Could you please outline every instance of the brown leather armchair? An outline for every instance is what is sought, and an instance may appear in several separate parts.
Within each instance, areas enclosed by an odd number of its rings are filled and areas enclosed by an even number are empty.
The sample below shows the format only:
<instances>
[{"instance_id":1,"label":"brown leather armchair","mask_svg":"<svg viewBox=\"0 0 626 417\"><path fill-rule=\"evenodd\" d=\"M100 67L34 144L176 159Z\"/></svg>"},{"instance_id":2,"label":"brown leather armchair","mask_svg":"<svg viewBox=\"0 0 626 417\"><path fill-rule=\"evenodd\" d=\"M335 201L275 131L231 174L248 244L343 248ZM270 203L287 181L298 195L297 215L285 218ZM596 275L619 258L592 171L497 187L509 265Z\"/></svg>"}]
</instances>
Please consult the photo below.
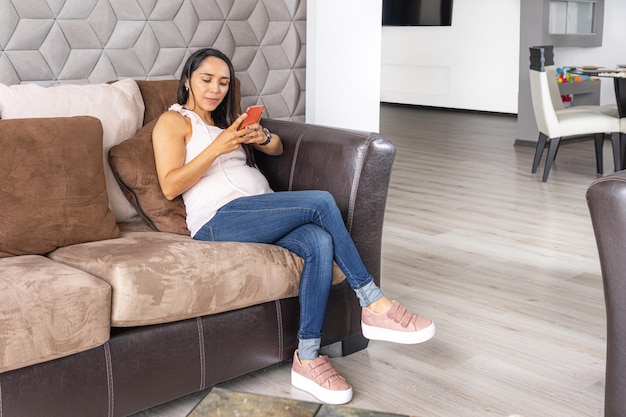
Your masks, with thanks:
<instances>
[{"instance_id":1,"label":"brown leather armchair","mask_svg":"<svg viewBox=\"0 0 626 417\"><path fill-rule=\"evenodd\" d=\"M586 195L599 254L604 287L607 321L607 344L605 390L605 417L626 416L626 253L626 171L619 172L597 180L591 184Z\"/></svg>"}]
</instances>

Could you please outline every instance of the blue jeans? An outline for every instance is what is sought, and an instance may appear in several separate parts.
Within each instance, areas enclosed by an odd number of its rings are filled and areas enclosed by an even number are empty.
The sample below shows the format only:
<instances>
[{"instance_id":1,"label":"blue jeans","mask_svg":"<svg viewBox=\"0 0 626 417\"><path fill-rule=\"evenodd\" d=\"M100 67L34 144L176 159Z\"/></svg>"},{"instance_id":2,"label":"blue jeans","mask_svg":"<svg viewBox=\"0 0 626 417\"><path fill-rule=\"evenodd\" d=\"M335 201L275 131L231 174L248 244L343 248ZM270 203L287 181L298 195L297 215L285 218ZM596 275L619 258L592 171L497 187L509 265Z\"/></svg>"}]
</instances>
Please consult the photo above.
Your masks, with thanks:
<instances>
[{"instance_id":1,"label":"blue jeans","mask_svg":"<svg viewBox=\"0 0 626 417\"><path fill-rule=\"evenodd\" d=\"M239 198L221 207L214 217L197 232L193 239L209 241L230 241L264 243L274 244L283 247L304 259L299 292L300 304L300 325L298 336L299 340L314 339L321 339L322 328L331 286L334 260L345 275L350 286L355 290L362 306L366 306L380 298L383 294L375 284L371 275L366 269L346 228L340 212L332 195L325 191L292 191L265 194Z\"/></svg>"}]
</instances>

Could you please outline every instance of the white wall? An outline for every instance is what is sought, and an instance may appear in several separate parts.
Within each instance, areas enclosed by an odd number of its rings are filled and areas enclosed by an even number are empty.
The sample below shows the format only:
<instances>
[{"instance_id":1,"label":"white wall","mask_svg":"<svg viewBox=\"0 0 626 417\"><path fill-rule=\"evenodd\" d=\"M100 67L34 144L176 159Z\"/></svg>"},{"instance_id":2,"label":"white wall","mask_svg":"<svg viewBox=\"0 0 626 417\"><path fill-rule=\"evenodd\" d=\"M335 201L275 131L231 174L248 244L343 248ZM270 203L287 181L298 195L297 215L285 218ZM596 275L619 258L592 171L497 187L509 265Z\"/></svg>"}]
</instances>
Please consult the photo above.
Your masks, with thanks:
<instances>
[{"instance_id":1,"label":"white wall","mask_svg":"<svg viewBox=\"0 0 626 417\"><path fill-rule=\"evenodd\" d=\"M306 121L312 123L363 130L379 131L379 101L508 113L518 113L518 90L520 29L520 0L454 0L452 27L380 27L382 1L378 0L308 0L307 5L307 48ZM626 26L623 21L626 14L626 1L610 0L605 3L603 47L597 48L555 48L555 64L560 65L607 65L626 64ZM602 83L601 104L613 103L615 99L612 82L605 79Z\"/></svg>"},{"instance_id":2,"label":"white wall","mask_svg":"<svg viewBox=\"0 0 626 417\"><path fill-rule=\"evenodd\" d=\"M360 130L378 132L380 113L380 63L382 4L381 0L308 0L307 5L307 39L306 122L316 124Z\"/></svg>"},{"instance_id":3,"label":"white wall","mask_svg":"<svg viewBox=\"0 0 626 417\"><path fill-rule=\"evenodd\" d=\"M454 0L452 26L448 27L384 27L382 31L382 55L381 100L387 102L509 113L517 113L518 65L520 30L520 0Z\"/></svg>"}]
</instances>

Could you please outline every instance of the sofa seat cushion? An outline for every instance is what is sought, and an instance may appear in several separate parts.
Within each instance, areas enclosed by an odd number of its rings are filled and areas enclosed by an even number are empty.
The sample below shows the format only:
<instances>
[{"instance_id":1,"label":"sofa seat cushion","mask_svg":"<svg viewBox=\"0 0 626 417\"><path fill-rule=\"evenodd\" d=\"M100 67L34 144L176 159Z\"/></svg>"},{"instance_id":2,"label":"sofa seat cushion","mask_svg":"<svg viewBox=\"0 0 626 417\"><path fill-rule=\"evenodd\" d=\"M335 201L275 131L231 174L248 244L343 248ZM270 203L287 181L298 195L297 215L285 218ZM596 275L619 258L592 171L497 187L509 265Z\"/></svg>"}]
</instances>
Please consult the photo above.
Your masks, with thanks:
<instances>
[{"instance_id":1,"label":"sofa seat cushion","mask_svg":"<svg viewBox=\"0 0 626 417\"><path fill-rule=\"evenodd\" d=\"M303 260L296 255L276 245L229 242L206 242L194 240L190 237L171 233L131 231L121 233L120 238L106 241L85 243L58 249L48 255L53 259L86 271L108 282L113 287L111 320L113 326L126 327L170 322L233 310L274 300L297 296ZM342 282L345 278L336 266L334 282Z\"/></svg>"},{"instance_id":2,"label":"sofa seat cushion","mask_svg":"<svg viewBox=\"0 0 626 417\"><path fill-rule=\"evenodd\" d=\"M110 338L110 316L111 288L107 283L87 273L38 255L27 255L0 259L0 373L66 356L102 345Z\"/></svg>"}]
</instances>

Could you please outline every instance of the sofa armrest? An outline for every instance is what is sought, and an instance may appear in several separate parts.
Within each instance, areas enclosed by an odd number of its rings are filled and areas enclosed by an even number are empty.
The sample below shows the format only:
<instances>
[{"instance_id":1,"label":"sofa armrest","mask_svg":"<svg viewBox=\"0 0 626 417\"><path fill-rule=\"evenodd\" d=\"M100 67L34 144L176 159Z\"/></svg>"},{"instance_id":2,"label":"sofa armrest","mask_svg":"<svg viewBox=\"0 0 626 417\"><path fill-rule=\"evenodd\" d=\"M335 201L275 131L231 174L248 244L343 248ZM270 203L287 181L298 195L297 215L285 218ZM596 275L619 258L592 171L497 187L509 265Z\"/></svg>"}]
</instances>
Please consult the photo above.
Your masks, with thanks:
<instances>
[{"instance_id":1,"label":"sofa armrest","mask_svg":"<svg viewBox=\"0 0 626 417\"><path fill-rule=\"evenodd\" d=\"M607 343L605 397L605 416L611 416L626 415L626 397L623 391L626 384L626 241L626 171L622 171L600 179L592 183L587 192L586 196L598 250L603 280L607 320Z\"/></svg>"},{"instance_id":2,"label":"sofa armrest","mask_svg":"<svg viewBox=\"0 0 626 417\"><path fill-rule=\"evenodd\" d=\"M263 119L261 124L281 137L284 147L284 152L279 158L257 153L257 162L275 191L316 189L329 191L334 197L341 211L349 231L365 265L374 278L377 284L380 284L380 275L382 230L388 189L393 161L395 156L395 146L388 138L379 134L324 127L315 125L286 121Z\"/></svg>"}]
</instances>

